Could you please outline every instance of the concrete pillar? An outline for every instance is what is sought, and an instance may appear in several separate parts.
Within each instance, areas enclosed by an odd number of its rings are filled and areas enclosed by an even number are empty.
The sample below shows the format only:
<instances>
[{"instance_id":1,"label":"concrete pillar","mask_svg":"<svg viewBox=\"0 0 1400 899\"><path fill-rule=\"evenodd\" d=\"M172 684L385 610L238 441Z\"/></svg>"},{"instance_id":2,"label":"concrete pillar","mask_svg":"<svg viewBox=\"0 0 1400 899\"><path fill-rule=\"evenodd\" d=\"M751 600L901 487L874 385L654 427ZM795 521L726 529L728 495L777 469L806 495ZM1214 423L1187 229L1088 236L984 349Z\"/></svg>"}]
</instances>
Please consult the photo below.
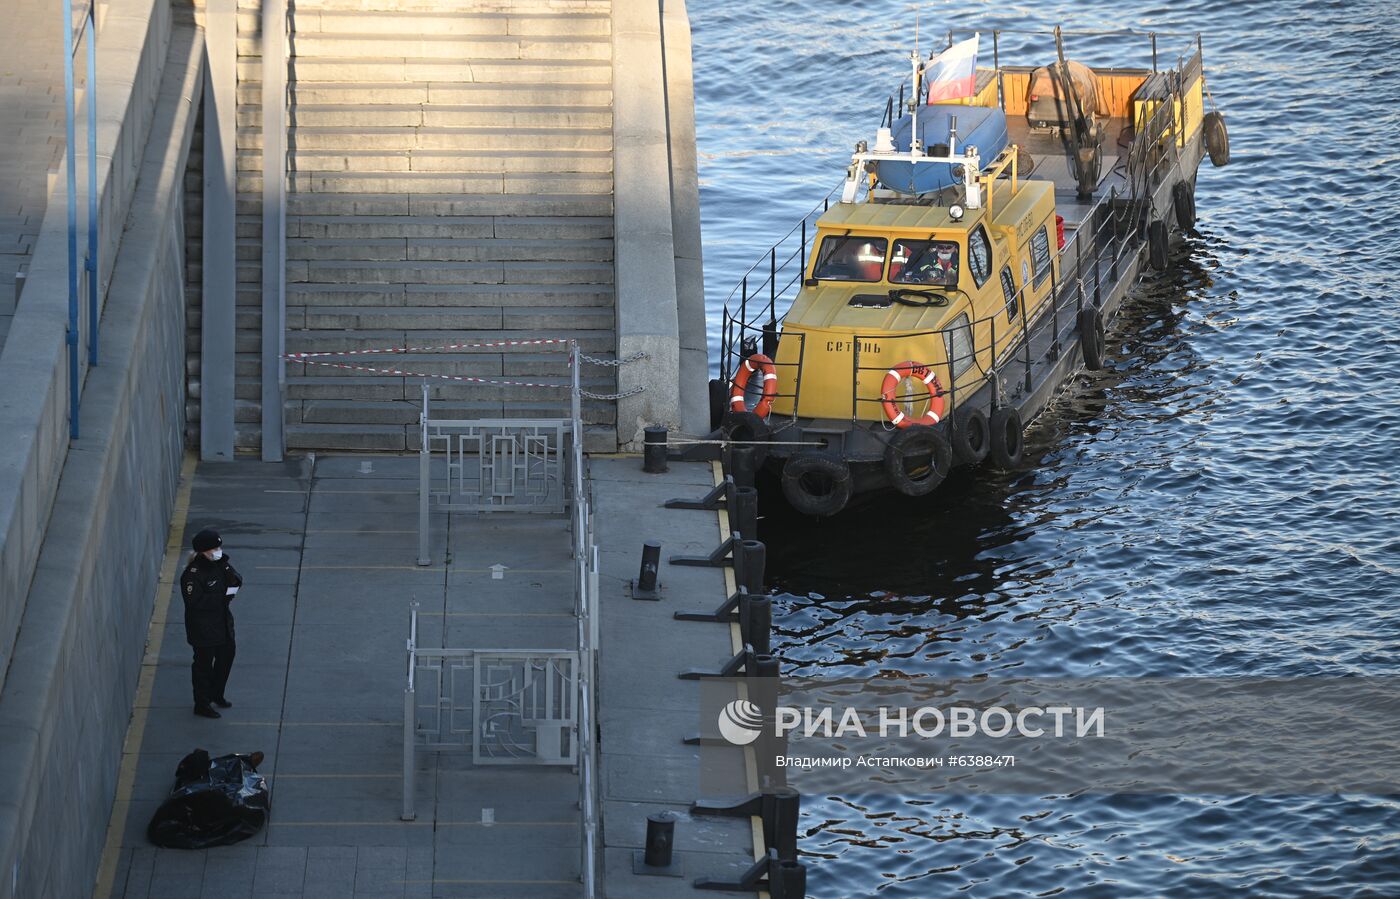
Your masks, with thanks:
<instances>
[{"instance_id":1,"label":"concrete pillar","mask_svg":"<svg viewBox=\"0 0 1400 899\"><path fill-rule=\"evenodd\" d=\"M617 402L617 440L621 447L640 451L646 425L660 425L680 431L680 350L667 117L659 0L615 0L612 6L613 46L614 216L617 344L620 358L641 351L649 358L619 368L619 387L623 391L642 385L645 391Z\"/></svg>"},{"instance_id":2,"label":"concrete pillar","mask_svg":"<svg viewBox=\"0 0 1400 899\"><path fill-rule=\"evenodd\" d=\"M671 177L672 225L677 291L680 358L680 416L683 433L703 436L709 429L708 394L708 344L703 271L700 204L698 185L691 36L685 0L663 0L663 40Z\"/></svg>"},{"instance_id":3,"label":"concrete pillar","mask_svg":"<svg viewBox=\"0 0 1400 899\"><path fill-rule=\"evenodd\" d=\"M207 67L204 90L203 193L203 231L200 402L200 459L232 461L234 454L234 431L236 260L236 140L236 126L237 0L207 0L205 12Z\"/></svg>"},{"instance_id":4,"label":"concrete pillar","mask_svg":"<svg viewBox=\"0 0 1400 899\"><path fill-rule=\"evenodd\" d=\"M261 456L264 461L282 461L285 446L284 425L285 366L281 357L285 344L285 323L286 145L286 81L287 75L286 0L264 0L262 10L262 129L263 143L261 415Z\"/></svg>"}]
</instances>

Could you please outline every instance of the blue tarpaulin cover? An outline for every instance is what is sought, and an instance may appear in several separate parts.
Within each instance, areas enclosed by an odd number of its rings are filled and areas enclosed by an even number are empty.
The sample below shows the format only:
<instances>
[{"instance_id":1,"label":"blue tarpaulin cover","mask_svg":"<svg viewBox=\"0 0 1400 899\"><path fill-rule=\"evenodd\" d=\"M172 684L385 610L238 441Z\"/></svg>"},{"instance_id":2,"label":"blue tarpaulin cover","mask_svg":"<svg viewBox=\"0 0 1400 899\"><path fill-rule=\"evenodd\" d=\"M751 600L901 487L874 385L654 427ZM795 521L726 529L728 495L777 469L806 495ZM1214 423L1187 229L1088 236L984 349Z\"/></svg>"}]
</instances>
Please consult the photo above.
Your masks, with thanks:
<instances>
[{"instance_id":1,"label":"blue tarpaulin cover","mask_svg":"<svg viewBox=\"0 0 1400 899\"><path fill-rule=\"evenodd\" d=\"M995 158L1009 143L1005 114L1001 109L957 104L930 104L919 108L918 114L919 135L925 153L938 144L948 145L951 117L957 116L958 140L956 150L960 153L969 145L976 145L983 166ZM915 194L940 190L962 182L954 177L949 164L882 161L877 163L877 178L882 186L899 192ZM906 115L894 124L892 134L897 151L907 153L910 147L912 115Z\"/></svg>"}]
</instances>

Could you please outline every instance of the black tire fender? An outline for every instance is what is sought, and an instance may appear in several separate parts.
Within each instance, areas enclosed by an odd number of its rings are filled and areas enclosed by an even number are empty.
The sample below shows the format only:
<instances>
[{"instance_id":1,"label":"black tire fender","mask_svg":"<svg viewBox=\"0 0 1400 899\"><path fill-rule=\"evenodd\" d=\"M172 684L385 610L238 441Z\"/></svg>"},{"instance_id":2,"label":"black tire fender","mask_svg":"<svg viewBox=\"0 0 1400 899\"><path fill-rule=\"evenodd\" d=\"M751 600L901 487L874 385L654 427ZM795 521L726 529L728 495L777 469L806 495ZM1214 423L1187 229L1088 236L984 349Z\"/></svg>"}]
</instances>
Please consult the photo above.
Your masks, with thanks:
<instances>
[{"instance_id":1,"label":"black tire fender","mask_svg":"<svg viewBox=\"0 0 1400 899\"><path fill-rule=\"evenodd\" d=\"M994 411L990 419L990 457L996 466L1003 469L1013 469L1019 466L1024 453L1024 433L1022 420L1018 411L1012 406L1003 406Z\"/></svg>"},{"instance_id":2,"label":"black tire fender","mask_svg":"<svg viewBox=\"0 0 1400 899\"><path fill-rule=\"evenodd\" d=\"M771 437L771 429L766 421L751 411L730 411L725 412L721 420L720 428L725 439L754 445L754 463L756 468L762 466L767 457L769 448L765 445Z\"/></svg>"},{"instance_id":3,"label":"black tire fender","mask_svg":"<svg viewBox=\"0 0 1400 899\"><path fill-rule=\"evenodd\" d=\"M708 386L709 418L711 432L718 429L728 408L729 394L729 385L724 379L709 379Z\"/></svg>"},{"instance_id":4,"label":"black tire fender","mask_svg":"<svg viewBox=\"0 0 1400 899\"><path fill-rule=\"evenodd\" d=\"M987 456L990 448L990 433L987 415L982 409L969 403L960 406L955 410L952 423L951 442L955 459L961 464L973 465L981 463Z\"/></svg>"},{"instance_id":5,"label":"black tire fender","mask_svg":"<svg viewBox=\"0 0 1400 899\"><path fill-rule=\"evenodd\" d=\"M1152 268L1158 271L1164 271L1168 268L1169 256L1169 232L1165 220L1154 220L1148 225L1147 239L1149 251L1149 260Z\"/></svg>"},{"instance_id":6,"label":"black tire fender","mask_svg":"<svg viewBox=\"0 0 1400 899\"><path fill-rule=\"evenodd\" d=\"M1083 356L1086 369L1093 371L1103 368L1105 352L1105 329L1101 311L1094 307L1086 305L1079 315L1079 326Z\"/></svg>"},{"instance_id":7,"label":"black tire fender","mask_svg":"<svg viewBox=\"0 0 1400 899\"><path fill-rule=\"evenodd\" d=\"M1196 222L1196 206L1194 198L1194 189L1189 181L1179 181L1173 187L1172 195L1175 216L1178 226L1183 233L1193 233Z\"/></svg>"},{"instance_id":8,"label":"black tire fender","mask_svg":"<svg viewBox=\"0 0 1400 899\"><path fill-rule=\"evenodd\" d=\"M896 490L907 496L923 496L933 491L944 481L952 466L952 450L948 441L939 430L928 426L916 425L896 432L886 447L883 459L884 470ZM929 464L912 471L909 462L925 455L929 456Z\"/></svg>"},{"instance_id":9,"label":"black tire fender","mask_svg":"<svg viewBox=\"0 0 1400 899\"><path fill-rule=\"evenodd\" d=\"M1204 140L1206 145L1207 151L1213 165L1219 167L1227 165L1230 160L1230 148L1228 130L1222 113L1213 110L1205 115L1202 122Z\"/></svg>"},{"instance_id":10,"label":"black tire fender","mask_svg":"<svg viewBox=\"0 0 1400 899\"><path fill-rule=\"evenodd\" d=\"M784 496L794 509L804 514L819 516L830 516L840 512L848 503L853 491L851 472L846 462L829 454L818 451L803 451L789 458L783 468L781 480ZM824 482L825 490L819 489Z\"/></svg>"}]
</instances>

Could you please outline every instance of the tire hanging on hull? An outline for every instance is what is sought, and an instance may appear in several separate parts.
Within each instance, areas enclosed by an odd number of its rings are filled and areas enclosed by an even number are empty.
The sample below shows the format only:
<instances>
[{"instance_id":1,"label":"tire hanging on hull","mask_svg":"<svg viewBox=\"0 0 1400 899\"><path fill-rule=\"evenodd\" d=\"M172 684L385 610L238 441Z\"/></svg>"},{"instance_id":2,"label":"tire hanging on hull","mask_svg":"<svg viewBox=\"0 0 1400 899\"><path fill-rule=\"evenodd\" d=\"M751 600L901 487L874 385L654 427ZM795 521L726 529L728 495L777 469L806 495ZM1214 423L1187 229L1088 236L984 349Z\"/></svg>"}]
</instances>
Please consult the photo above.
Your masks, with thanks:
<instances>
[{"instance_id":1,"label":"tire hanging on hull","mask_svg":"<svg viewBox=\"0 0 1400 899\"><path fill-rule=\"evenodd\" d=\"M754 445L754 467L761 467L767 458L769 447L766 445L771 436L771 430L766 421L751 411L729 411L723 414L720 427L723 437L727 440Z\"/></svg>"},{"instance_id":2,"label":"tire hanging on hull","mask_svg":"<svg viewBox=\"0 0 1400 899\"><path fill-rule=\"evenodd\" d=\"M884 470L894 488L906 496L923 496L933 491L943 482L952 467L952 451L947 439L938 431L928 426L916 425L897 432L887 445L883 457Z\"/></svg>"},{"instance_id":3,"label":"tire hanging on hull","mask_svg":"<svg viewBox=\"0 0 1400 899\"><path fill-rule=\"evenodd\" d=\"M1017 468L1022 460L1024 448L1024 435L1022 419L1018 411L1012 406L1003 406L994 411L990 420L990 456L997 467L1007 470Z\"/></svg>"},{"instance_id":4,"label":"tire hanging on hull","mask_svg":"<svg viewBox=\"0 0 1400 899\"><path fill-rule=\"evenodd\" d=\"M1105 331L1101 311L1087 304L1079 316L1079 324L1082 351L1086 369L1093 371L1103 368L1105 352Z\"/></svg>"},{"instance_id":5,"label":"tire hanging on hull","mask_svg":"<svg viewBox=\"0 0 1400 899\"><path fill-rule=\"evenodd\" d=\"M1196 221L1196 206L1194 198L1194 190L1189 181L1179 181L1173 187L1172 193L1174 212L1178 227L1184 233L1194 233Z\"/></svg>"},{"instance_id":6,"label":"tire hanging on hull","mask_svg":"<svg viewBox=\"0 0 1400 899\"><path fill-rule=\"evenodd\" d=\"M792 456L784 466L781 479L784 496L794 509L804 514L819 516L831 516L842 510L850 500L853 490L852 477L849 467L844 461L823 452L805 451Z\"/></svg>"},{"instance_id":7,"label":"tire hanging on hull","mask_svg":"<svg viewBox=\"0 0 1400 899\"><path fill-rule=\"evenodd\" d=\"M1167 269L1169 261L1169 231L1165 220L1154 220L1148 225L1147 238L1150 264L1153 269L1160 272Z\"/></svg>"},{"instance_id":8,"label":"tire hanging on hull","mask_svg":"<svg viewBox=\"0 0 1400 899\"><path fill-rule=\"evenodd\" d=\"M955 458L959 464L974 465L981 463L987 457L990 447L990 433L987 415L980 408L970 405L962 405L957 408L954 414L951 436L951 444Z\"/></svg>"}]
</instances>

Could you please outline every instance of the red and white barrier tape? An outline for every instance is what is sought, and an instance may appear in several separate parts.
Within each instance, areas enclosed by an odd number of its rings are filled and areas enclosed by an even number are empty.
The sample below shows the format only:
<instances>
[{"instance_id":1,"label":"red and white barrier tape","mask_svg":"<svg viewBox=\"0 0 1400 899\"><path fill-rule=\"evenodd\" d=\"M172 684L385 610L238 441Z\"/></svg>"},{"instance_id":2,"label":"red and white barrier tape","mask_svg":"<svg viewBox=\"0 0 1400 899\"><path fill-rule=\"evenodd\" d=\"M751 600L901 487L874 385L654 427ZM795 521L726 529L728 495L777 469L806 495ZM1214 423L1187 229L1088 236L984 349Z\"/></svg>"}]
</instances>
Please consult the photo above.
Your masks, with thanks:
<instances>
[{"instance_id":1,"label":"red and white barrier tape","mask_svg":"<svg viewBox=\"0 0 1400 899\"><path fill-rule=\"evenodd\" d=\"M464 343L433 346L376 348L356 350L289 353L283 354L283 358L294 361L298 361L315 358L389 354L398 354L478 348L494 348L511 346L560 345L568 346L574 342L570 339L547 338L543 339L515 340L473 343Z\"/></svg>"},{"instance_id":2,"label":"red and white barrier tape","mask_svg":"<svg viewBox=\"0 0 1400 899\"><path fill-rule=\"evenodd\" d=\"M382 369L368 366L321 361L307 358L298 358L290 360L308 365L315 365L401 377L429 378L504 386L513 386L558 389L569 389L570 383L547 383L529 382L444 374L407 371L395 369Z\"/></svg>"}]
</instances>

